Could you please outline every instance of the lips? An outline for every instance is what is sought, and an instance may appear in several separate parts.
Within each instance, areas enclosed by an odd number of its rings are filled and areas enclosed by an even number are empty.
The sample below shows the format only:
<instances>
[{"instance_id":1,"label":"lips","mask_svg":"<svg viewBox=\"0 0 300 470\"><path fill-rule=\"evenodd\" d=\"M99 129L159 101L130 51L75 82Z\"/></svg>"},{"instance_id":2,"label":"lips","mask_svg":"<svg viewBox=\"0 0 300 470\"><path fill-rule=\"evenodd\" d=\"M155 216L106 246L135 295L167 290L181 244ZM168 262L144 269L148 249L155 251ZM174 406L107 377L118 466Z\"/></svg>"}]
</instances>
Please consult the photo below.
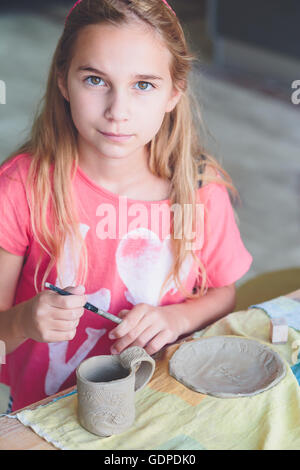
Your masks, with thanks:
<instances>
[{"instance_id":1,"label":"lips","mask_svg":"<svg viewBox=\"0 0 300 470\"><path fill-rule=\"evenodd\" d=\"M130 134L118 134L110 133L100 132L103 134L108 136L117 137L129 137L132 135Z\"/></svg>"},{"instance_id":2,"label":"lips","mask_svg":"<svg viewBox=\"0 0 300 470\"><path fill-rule=\"evenodd\" d=\"M122 135L110 134L102 132L100 133L107 139L114 142L125 142L132 138L132 135Z\"/></svg>"}]
</instances>

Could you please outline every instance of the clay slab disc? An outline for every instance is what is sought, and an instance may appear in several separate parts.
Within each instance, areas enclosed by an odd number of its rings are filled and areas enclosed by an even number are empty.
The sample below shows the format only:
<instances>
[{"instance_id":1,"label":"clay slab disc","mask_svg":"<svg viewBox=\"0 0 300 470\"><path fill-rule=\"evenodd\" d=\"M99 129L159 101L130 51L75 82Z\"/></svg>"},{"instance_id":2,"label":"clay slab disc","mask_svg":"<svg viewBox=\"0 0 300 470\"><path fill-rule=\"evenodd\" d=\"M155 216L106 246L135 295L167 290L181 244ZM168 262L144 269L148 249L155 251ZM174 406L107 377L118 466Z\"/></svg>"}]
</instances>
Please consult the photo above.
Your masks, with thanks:
<instances>
[{"instance_id":1,"label":"clay slab disc","mask_svg":"<svg viewBox=\"0 0 300 470\"><path fill-rule=\"evenodd\" d=\"M276 385L286 374L286 366L279 354L264 344L252 339L232 336L215 336L184 344L174 353L169 363L169 372L173 377L184 385L193 390L201 393L223 398L232 398L242 396L251 396L262 392Z\"/></svg>"}]
</instances>

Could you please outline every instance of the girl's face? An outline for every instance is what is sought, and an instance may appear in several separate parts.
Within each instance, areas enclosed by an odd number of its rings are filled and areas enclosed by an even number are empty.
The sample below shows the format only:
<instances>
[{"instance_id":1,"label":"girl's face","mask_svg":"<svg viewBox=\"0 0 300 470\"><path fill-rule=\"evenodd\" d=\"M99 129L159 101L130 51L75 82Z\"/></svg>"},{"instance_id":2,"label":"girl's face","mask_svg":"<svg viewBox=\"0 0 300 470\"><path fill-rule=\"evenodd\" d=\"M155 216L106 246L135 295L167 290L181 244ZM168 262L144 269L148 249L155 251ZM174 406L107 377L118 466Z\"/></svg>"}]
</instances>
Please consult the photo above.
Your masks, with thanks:
<instances>
[{"instance_id":1,"label":"girl's face","mask_svg":"<svg viewBox=\"0 0 300 470\"><path fill-rule=\"evenodd\" d=\"M80 151L91 152L110 158L123 158L134 154L138 157L144 152L146 144L150 142L160 129L165 113L171 111L180 99L181 93L173 88L169 69L171 54L150 29L138 24L118 27L106 24L86 26L80 33L75 46L75 52L69 70L66 89L59 78L58 85L64 97L69 101L73 121L78 133ZM103 133L128 135L131 137L112 139Z\"/></svg>"}]
</instances>

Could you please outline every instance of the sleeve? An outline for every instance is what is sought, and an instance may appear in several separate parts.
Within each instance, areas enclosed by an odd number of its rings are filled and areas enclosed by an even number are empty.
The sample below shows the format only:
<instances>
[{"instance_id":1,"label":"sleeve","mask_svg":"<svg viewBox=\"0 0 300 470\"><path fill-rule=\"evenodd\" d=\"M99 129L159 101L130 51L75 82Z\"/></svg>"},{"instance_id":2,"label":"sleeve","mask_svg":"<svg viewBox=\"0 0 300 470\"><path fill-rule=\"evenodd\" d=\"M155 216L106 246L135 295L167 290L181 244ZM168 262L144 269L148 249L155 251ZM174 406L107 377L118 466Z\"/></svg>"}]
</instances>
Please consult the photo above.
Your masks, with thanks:
<instances>
[{"instance_id":1,"label":"sleeve","mask_svg":"<svg viewBox=\"0 0 300 470\"><path fill-rule=\"evenodd\" d=\"M30 214L24 185L20 176L15 170L13 175L11 171L2 171L0 174L0 247L14 254L24 256L30 240L29 231Z\"/></svg>"},{"instance_id":2,"label":"sleeve","mask_svg":"<svg viewBox=\"0 0 300 470\"><path fill-rule=\"evenodd\" d=\"M235 218L234 212L227 189L224 185L220 185L212 182L205 207L204 226L204 239L202 248L200 254L201 259L207 272L208 287L221 287L232 284L241 278L249 269L252 263L253 259L251 255L244 246Z\"/></svg>"}]
</instances>

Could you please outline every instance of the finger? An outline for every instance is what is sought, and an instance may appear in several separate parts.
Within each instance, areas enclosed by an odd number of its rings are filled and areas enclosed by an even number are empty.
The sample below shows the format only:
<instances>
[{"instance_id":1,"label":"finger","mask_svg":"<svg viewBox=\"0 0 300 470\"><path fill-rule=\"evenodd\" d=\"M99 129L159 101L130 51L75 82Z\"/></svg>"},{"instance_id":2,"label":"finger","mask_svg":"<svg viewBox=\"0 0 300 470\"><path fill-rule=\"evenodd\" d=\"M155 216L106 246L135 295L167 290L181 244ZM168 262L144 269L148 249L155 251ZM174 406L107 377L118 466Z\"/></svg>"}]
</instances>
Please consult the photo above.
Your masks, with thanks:
<instances>
[{"instance_id":1,"label":"finger","mask_svg":"<svg viewBox=\"0 0 300 470\"><path fill-rule=\"evenodd\" d=\"M65 300L69 300L70 303L70 299L76 299L73 301L77 303L74 303L74 307L78 306L83 306L87 301L87 297L85 294L85 286L81 285L77 285L79 286L68 286L65 288L63 290L68 292L73 295L69 296L62 296ZM68 307L71 308L73 307Z\"/></svg>"},{"instance_id":2,"label":"finger","mask_svg":"<svg viewBox=\"0 0 300 470\"><path fill-rule=\"evenodd\" d=\"M49 324L49 328L52 330L57 331L68 331L76 329L79 323L79 319L74 321L62 320L54 320Z\"/></svg>"},{"instance_id":3,"label":"finger","mask_svg":"<svg viewBox=\"0 0 300 470\"><path fill-rule=\"evenodd\" d=\"M76 329L72 329L74 330L65 331L49 330L42 341L42 342L49 343L71 341L76 335Z\"/></svg>"},{"instance_id":4,"label":"finger","mask_svg":"<svg viewBox=\"0 0 300 470\"><path fill-rule=\"evenodd\" d=\"M65 291L69 292L74 295L83 295L85 292L85 287L83 285L80 285L76 286L68 286L63 289Z\"/></svg>"},{"instance_id":5,"label":"finger","mask_svg":"<svg viewBox=\"0 0 300 470\"><path fill-rule=\"evenodd\" d=\"M159 333L159 329L155 326L151 325L142 332L131 344L127 346L139 346L139 347L143 348ZM126 348L123 348L120 352Z\"/></svg>"},{"instance_id":6,"label":"finger","mask_svg":"<svg viewBox=\"0 0 300 470\"><path fill-rule=\"evenodd\" d=\"M152 355L160 350L160 349L171 341L171 336L169 331L168 330L164 330L157 334L149 343L145 348L146 352L150 355Z\"/></svg>"},{"instance_id":7,"label":"finger","mask_svg":"<svg viewBox=\"0 0 300 470\"><path fill-rule=\"evenodd\" d=\"M126 314L126 316L120 324L109 333L109 339L115 339L120 338L124 336L129 333L133 334L135 328L138 324L145 316L148 310L148 305L144 304L138 304L131 310ZM136 339L134 337L132 340Z\"/></svg>"},{"instance_id":8,"label":"finger","mask_svg":"<svg viewBox=\"0 0 300 470\"><path fill-rule=\"evenodd\" d=\"M151 317L144 316L135 328L130 331L124 336L116 341L113 345L111 349L111 354L118 354L122 351L129 346L134 345L140 345L140 343L142 348L143 339L140 340L145 334L147 338L150 333L150 328L152 329L153 333L151 337L158 332L158 327L155 325L151 325Z\"/></svg>"},{"instance_id":9,"label":"finger","mask_svg":"<svg viewBox=\"0 0 300 470\"><path fill-rule=\"evenodd\" d=\"M129 311L131 310L128 309L124 309L120 311L118 315L120 317L118 318L124 319Z\"/></svg>"},{"instance_id":10,"label":"finger","mask_svg":"<svg viewBox=\"0 0 300 470\"><path fill-rule=\"evenodd\" d=\"M87 301L87 297L83 292L82 294L82 290L83 289L79 290L77 285L77 287L68 287L63 290L70 292L73 295L63 295L53 291L47 291L48 297L48 304L54 307L64 309L72 309L84 306Z\"/></svg>"},{"instance_id":11,"label":"finger","mask_svg":"<svg viewBox=\"0 0 300 470\"><path fill-rule=\"evenodd\" d=\"M81 307L80 308L66 309L59 309L57 308L53 311L51 311L52 320L59 321L73 321L77 320L81 318L85 311L85 309Z\"/></svg>"},{"instance_id":12,"label":"finger","mask_svg":"<svg viewBox=\"0 0 300 470\"><path fill-rule=\"evenodd\" d=\"M136 327L129 331L129 332L119 339L114 343L111 349L112 354L117 354L119 353L127 347L132 344L143 334L146 329L151 326L151 318L146 316L140 320L140 321L136 326ZM112 336L110 332L109 337L110 339Z\"/></svg>"}]
</instances>

